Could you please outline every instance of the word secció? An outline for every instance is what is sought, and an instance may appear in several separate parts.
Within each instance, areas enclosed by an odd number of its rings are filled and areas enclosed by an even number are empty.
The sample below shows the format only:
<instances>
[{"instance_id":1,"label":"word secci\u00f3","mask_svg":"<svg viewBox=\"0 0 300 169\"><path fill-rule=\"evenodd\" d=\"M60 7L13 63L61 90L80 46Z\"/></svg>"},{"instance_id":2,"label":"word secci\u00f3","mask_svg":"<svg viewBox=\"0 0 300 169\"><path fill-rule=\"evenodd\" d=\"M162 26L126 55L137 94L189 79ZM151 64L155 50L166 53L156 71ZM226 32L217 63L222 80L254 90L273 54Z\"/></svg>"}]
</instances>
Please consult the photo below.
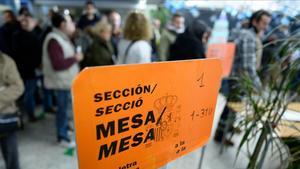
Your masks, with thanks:
<instances>
[{"instance_id":1,"label":"word secci\u00f3","mask_svg":"<svg viewBox=\"0 0 300 169\"><path fill-rule=\"evenodd\" d=\"M122 104L123 103L115 104L117 105L112 105L104 107L101 107L96 109L96 113L95 116L97 117L101 116L105 114L110 114L114 112L120 112L122 110L126 111L127 110L140 107L143 105L143 101L142 98L137 99L139 100L128 101Z\"/></svg>"}]
</instances>

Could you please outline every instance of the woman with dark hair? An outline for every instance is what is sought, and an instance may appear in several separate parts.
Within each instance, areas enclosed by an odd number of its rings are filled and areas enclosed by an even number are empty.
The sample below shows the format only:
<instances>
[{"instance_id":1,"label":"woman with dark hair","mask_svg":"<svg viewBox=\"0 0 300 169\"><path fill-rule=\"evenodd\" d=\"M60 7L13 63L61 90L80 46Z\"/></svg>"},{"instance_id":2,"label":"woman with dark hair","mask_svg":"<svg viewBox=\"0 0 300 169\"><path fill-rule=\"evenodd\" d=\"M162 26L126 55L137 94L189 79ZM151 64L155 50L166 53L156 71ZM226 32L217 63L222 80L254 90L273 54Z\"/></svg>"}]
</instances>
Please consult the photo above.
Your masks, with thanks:
<instances>
[{"instance_id":1,"label":"woman with dark hair","mask_svg":"<svg viewBox=\"0 0 300 169\"><path fill-rule=\"evenodd\" d=\"M205 50L204 45L207 41L207 38L209 29L207 25L203 22L199 20L194 20L190 26L188 26L184 33L179 35L178 36L174 44L171 45L170 50L170 56L169 60L181 60L194 59L205 58Z\"/></svg>"}]
</instances>

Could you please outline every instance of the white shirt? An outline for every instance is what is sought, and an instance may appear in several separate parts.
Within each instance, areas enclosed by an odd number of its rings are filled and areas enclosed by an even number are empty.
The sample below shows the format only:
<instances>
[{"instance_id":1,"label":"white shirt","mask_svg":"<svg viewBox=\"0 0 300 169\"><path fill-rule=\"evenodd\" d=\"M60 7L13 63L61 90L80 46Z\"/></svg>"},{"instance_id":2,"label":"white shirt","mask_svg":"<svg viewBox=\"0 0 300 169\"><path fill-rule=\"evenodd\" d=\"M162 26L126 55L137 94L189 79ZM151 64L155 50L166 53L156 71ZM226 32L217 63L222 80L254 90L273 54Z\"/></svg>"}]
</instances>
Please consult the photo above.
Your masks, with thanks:
<instances>
[{"instance_id":1,"label":"white shirt","mask_svg":"<svg viewBox=\"0 0 300 169\"><path fill-rule=\"evenodd\" d=\"M127 64L146 63L150 63L151 61L151 56L152 50L150 45L147 41L143 40L141 40L134 42L129 49L128 52L127 56L125 56L125 53L128 47L131 43L133 41L125 40L127 39L123 39L119 42L118 49L118 53L117 64Z\"/></svg>"}]
</instances>

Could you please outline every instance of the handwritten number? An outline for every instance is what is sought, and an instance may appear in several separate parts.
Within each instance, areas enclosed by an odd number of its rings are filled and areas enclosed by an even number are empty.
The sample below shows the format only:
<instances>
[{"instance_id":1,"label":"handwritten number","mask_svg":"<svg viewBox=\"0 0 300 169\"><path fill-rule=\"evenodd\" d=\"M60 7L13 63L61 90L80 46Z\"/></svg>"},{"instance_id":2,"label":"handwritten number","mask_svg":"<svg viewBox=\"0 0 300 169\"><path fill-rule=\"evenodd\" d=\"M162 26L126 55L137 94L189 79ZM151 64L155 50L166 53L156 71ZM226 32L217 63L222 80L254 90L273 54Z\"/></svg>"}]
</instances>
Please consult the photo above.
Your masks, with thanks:
<instances>
[{"instance_id":1,"label":"handwritten number","mask_svg":"<svg viewBox=\"0 0 300 169\"><path fill-rule=\"evenodd\" d=\"M204 87L204 73L202 73L200 77L197 81L199 82L199 86L202 87Z\"/></svg>"}]
</instances>

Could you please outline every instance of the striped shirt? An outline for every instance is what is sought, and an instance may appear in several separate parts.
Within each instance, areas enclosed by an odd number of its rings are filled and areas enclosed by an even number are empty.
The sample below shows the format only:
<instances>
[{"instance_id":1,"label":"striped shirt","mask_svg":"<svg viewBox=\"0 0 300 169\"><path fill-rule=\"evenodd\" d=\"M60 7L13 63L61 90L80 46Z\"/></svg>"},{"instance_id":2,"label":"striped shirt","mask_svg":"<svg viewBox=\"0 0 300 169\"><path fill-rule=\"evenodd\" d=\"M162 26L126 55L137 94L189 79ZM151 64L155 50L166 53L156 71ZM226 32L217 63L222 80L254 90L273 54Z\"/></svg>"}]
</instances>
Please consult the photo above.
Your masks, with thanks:
<instances>
[{"instance_id":1,"label":"striped shirt","mask_svg":"<svg viewBox=\"0 0 300 169\"><path fill-rule=\"evenodd\" d=\"M256 40L256 36L254 30L250 29L241 29L239 30L233 30L231 33L229 40L230 41L234 42L236 45L236 53L231 74L231 77L241 77L245 75L249 76L252 80L254 84L257 88L261 86L261 82L256 69L257 60L256 53L257 49Z\"/></svg>"}]
</instances>

